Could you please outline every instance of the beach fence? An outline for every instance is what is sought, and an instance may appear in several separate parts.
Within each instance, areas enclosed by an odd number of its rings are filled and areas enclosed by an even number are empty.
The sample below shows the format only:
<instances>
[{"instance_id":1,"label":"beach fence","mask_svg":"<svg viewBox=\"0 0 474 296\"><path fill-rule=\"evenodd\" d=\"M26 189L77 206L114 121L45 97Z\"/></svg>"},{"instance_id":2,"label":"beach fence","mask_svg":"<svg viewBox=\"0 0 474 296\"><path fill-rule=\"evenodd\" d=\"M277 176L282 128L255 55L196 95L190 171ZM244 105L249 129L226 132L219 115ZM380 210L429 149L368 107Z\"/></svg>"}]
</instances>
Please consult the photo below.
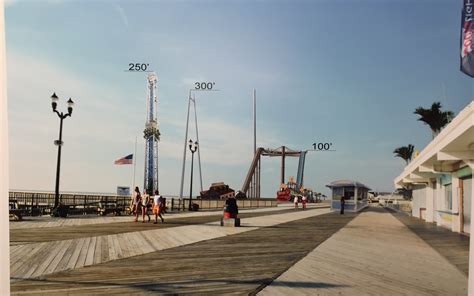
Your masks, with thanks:
<instances>
[{"instance_id":1,"label":"beach fence","mask_svg":"<svg viewBox=\"0 0 474 296\"><path fill-rule=\"evenodd\" d=\"M130 204L131 197L109 194L77 193L60 193L60 200L63 205L69 207L69 214L99 214L99 205L112 205L116 208L119 208L126 212ZM16 204L19 209L23 209L30 215L38 215L49 214L54 205L55 194L52 192L9 191L9 205ZM238 207L243 208L276 207L278 203L276 199L247 199L245 200L238 200ZM175 196L165 196L167 209L169 211L187 211L189 207L189 198L185 198L181 199ZM201 210L214 210L223 209L225 205L225 200L206 200L193 198L192 203Z\"/></svg>"}]
</instances>

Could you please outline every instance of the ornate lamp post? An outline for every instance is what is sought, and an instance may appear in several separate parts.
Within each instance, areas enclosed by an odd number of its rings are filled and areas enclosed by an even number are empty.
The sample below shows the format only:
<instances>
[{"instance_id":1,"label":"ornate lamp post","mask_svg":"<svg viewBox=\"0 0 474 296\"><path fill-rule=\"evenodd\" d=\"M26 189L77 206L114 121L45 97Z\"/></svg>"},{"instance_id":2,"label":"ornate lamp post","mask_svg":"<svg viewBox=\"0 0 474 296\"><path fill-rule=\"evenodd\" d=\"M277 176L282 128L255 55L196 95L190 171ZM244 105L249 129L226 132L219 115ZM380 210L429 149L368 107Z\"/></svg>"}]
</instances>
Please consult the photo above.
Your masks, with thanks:
<instances>
[{"instance_id":1,"label":"ornate lamp post","mask_svg":"<svg viewBox=\"0 0 474 296\"><path fill-rule=\"evenodd\" d=\"M190 194L189 207L189 211L192 211L192 192L193 174L193 164L194 154L198 149L198 142L193 142L190 138L189 143L189 145L188 146L192 154L191 170L190 187Z\"/></svg>"},{"instance_id":2,"label":"ornate lamp post","mask_svg":"<svg viewBox=\"0 0 474 296\"><path fill-rule=\"evenodd\" d=\"M52 104L52 110L59 116L60 120L59 140L54 140L54 144L58 146L57 167L56 173L55 196L55 201L54 208L58 208L59 204L59 188L60 172L61 152L61 148L63 144L62 137L62 133L63 121L66 117L71 116L73 109L74 103L70 97L67 102L68 108L67 106L68 113L59 112L57 109L58 98L55 93L51 96Z\"/></svg>"}]
</instances>

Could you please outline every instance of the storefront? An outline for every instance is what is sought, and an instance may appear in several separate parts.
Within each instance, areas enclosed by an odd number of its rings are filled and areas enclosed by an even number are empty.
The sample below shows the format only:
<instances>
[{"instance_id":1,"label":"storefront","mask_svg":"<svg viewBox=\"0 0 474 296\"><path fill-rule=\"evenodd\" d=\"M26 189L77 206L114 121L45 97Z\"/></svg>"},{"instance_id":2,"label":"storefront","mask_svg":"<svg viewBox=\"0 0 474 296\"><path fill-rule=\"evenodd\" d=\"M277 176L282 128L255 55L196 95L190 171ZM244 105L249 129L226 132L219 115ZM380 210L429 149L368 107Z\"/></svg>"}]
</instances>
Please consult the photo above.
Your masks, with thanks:
<instances>
[{"instance_id":1,"label":"storefront","mask_svg":"<svg viewBox=\"0 0 474 296\"><path fill-rule=\"evenodd\" d=\"M469 234L471 217L473 192L472 179L474 164L474 101L467 106L426 146L424 150L406 166L404 170L394 181L396 187L412 190L412 216L417 217L426 221L435 223L439 226L451 229L453 231Z\"/></svg>"}]
</instances>

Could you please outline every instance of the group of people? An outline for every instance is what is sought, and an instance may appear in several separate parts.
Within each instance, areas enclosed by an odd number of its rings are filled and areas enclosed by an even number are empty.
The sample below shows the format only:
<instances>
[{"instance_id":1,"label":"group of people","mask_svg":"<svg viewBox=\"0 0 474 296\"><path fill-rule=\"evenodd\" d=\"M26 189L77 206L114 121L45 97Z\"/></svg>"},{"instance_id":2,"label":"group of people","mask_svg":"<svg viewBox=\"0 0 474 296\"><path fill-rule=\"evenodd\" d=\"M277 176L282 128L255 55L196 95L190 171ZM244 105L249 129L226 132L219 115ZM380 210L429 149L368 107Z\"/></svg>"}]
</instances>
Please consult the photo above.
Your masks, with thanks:
<instances>
[{"instance_id":1,"label":"group of people","mask_svg":"<svg viewBox=\"0 0 474 296\"><path fill-rule=\"evenodd\" d=\"M155 216L155 220L154 224L158 224L158 217L160 217L162 223L164 223L164 218L163 220L162 214L166 212L165 199L160 195L157 189L152 197L146 189L143 194L141 194L139 188L135 186L135 189L132 195L131 204L131 209L134 214L135 218L134 222L138 222L139 213L141 212L142 218L142 223L146 222L145 221L145 216L148 216L148 222L152 221L149 214L150 209Z\"/></svg>"},{"instance_id":2,"label":"group of people","mask_svg":"<svg viewBox=\"0 0 474 296\"><path fill-rule=\"evenodd\" d=\"M303 195L301 199L303 211L304 209L305 211L307 202L307 197ZM296 197L295 195L294 200L295 209L298 209L299 199L297 195Z\"/></svg>"}]
</instances>

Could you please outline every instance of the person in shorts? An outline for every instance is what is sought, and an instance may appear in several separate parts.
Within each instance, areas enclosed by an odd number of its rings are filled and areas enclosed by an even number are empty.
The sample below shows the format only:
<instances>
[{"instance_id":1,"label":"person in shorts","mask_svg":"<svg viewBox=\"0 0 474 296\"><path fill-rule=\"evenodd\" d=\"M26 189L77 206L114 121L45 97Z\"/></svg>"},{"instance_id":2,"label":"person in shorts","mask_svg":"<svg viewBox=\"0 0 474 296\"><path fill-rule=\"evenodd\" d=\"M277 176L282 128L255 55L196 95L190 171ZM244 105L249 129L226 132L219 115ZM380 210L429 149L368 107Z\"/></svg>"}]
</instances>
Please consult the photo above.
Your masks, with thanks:
<instances>
[{"instance_id":1,"label":"person in shorts","mask_svg":"<svg viewBox=\"0 0 474 296\"><path fill-rule=\"evenodd\" d=\"M161 195L159 195L159 191L157 190L155 190L155 194L153 197L153 213L155 216L155 220L154 224L157 224L158 215L160 218L162 223L164 223L164 220L162 216L162 212L164 207L163 203L163 199Z\"/></svg>"},{"instance_id":2,"label":"person in shorts","mask_svg":"<svg viewBox=\"0 0 474 296\"><path fill-rule=\"evenodd\" d=\"M134 213L135 219L135 220L133 221L138 222L138 217L139 209L141 202L141 200L142 198L138 187L136 187L132 196L132 212Z\"/></svg>"},{"instance_id":3,"label":"person in shorts","mask_svg":"<svg viewBox=\"0 0 474 296\"><path fill-rule=\"evenodd\" d=\"M142 223L146 222L145 221L145 215L149 216L148 217L148 221L149 223L151 219L149 213L148 214L149 205L151 205L151 199L148 193L149 191L145 189L141 200L142 218Z\"/></svg>"}]
</instances>

